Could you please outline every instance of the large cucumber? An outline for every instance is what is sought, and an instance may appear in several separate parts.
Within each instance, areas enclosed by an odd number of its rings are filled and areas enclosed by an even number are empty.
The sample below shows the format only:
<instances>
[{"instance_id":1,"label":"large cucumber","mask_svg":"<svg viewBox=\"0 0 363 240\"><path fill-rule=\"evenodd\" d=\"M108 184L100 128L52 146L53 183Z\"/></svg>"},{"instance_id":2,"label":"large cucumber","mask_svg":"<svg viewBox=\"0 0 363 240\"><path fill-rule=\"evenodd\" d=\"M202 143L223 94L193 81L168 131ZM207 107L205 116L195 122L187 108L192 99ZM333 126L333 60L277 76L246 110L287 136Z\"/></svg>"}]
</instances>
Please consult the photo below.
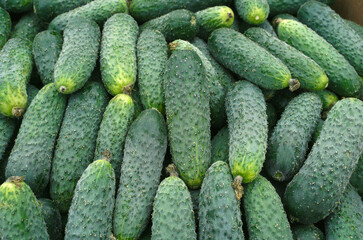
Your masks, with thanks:
<instances>
[{"instance_id":1,"label":"large cucumber","mask_svg":"<svg viewBox=\"0 0 363 240\"><path fill-rule=\"evenodd\" d=\"M0 0L0 6L9 12L14 13L21 13L26 12L32 9L33 5L33 0Z\"/></svg>"},{"instance_id":2,"label":"large cucumber","mask_svg":"<svg viewBox=\"0 0 363 240\"><path fill-rule=\"evenodd\" d=\"M269 6L267 0L235 0L235 6L238 13L241 18L246 22L250 24L258 25L263 23L268 17L270 11Z\"/></svg>"},{"instance_id":3,"label":"large cucumber","mask_svg":"<svg viewBox=\"0 0 363 240\"><path fill-rule=\"evenodd\" d=\"M20 38L27 39L32 42L34 38L43 28L42 24L38 17L33 13L32 12L28 14L27 14L20 18L20 19L16 25L15 25L11 35L11 38Z\"/></svg>"},{"instance_id":4,"label":"large cucumber","mask_svg":"<svg viewBox=\"0 0 363 240\"><path fill-rule=\"evenodd\" d=\"M212 164L218 161L222 161L228 163L229 155L229 132L228 127L224 127L214 136L211 142L211 157L212 161L211 162Z\"/></svg>"},{"instance_id":5,"label":"large cucumber","mask_svg":"<svg viewBox=\"0 0 363 240\"><path fill-rule=\"evenodd\" d=\"M7 11L0 7L0 51L5 44L10 36L12 26L12 22L9 14Z\"/></svg>"},{"instance_id":6,"label":"large cucumber","mask_svg":"<svg viewBox=\"0 0 363 240\"><path fill-rule=\"evenodd\" d=\"M307 225L299 224L292 227L292 232L295 240L325 240L325 237L323 232L318 228L313 225Z\"/></svg>"},{"instance_id":7,"label":"large cucumber","mask_svg":"<svg viewBox=\"0 0 363 240\"><path fill-rule=\"evenodd\" d=\"M47 227L47 231L50 238L50 240L63 240L63 232L61 219L61 215L58 209L52 200L44 198L39 199L39 201L41 208L43 217Z\"/></svg>"}]
</instances>

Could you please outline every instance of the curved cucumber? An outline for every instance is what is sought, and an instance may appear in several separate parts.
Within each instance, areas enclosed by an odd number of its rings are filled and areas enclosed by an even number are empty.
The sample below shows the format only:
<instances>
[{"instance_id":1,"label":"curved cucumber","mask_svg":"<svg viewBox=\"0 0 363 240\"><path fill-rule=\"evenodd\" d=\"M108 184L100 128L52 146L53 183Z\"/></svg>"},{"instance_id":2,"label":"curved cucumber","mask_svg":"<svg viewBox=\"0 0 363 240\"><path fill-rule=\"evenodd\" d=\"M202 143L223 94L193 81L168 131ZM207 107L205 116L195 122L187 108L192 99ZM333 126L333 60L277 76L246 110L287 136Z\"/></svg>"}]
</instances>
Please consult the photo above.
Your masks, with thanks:
<instances>
[{"instance_id":1,"label":"curved cucumber","mask_svg":"<svg viewBox=\"0 0 363 240\"><path fill-rule=\"evenodd\" d=\"M250 24L257 25L262 24L268 17L270 10L267 0L256 0L252 1L248 0L236 0L235 2L235 6L238 13L241 18L246 22Z\"/></svg>"},{"instance_id":2,"label":"curved cucumber","mask_svg":"<svg viewBox=\"0 0 363 240\"><path fill-rule=\"evenodd\" d=\"M11 38L21 38L26 39L32 42L34 38L43 28L42 24L39 18L34 13L30 13L23 16L14 27L13 32L12 30Z\"/></svg>"},{"instance_id":3,"label":"curved cucumber","mask_svg":"<svg viewBox=\"0 0 363 240\"><path fill-rule=\"evenodd\" d=\"M62 226L61 217L60 213L53 201L49 199L42 198L38 200L41 207L43 217L47 227L47 231L49 236L50 236L50 240L62 240L63 238Z\"/></svg>"},{"instance_id":4,"label":"curved cucumber","mask_svg":"<svg viewBox=\"0 0 363 240\"><path fill-rule=\"evenodd\" d=\"M214 136L211 142L211 154L212 164L218 161L222 161L228 163L229 155L229 144L228 146L229 140L229 134L228 127L224 127Z\"/></svg>"},{"instance_id":5,"label":"curved cucumber","mask_svg":"<svg viewBox=\"0 0 363 240\"><path fill-rule=\"evenodd\" d=\"M292 227L292 232L295 240L325 240L325 237L323 232L318 228L313 225L306 225L300 224Z\"/></svg>"},{"instance_id":6,"label":"curved cucumber","mask_svg":"<svg viewBox=\"0 0 363 240\"><path fill-rule=\"evenodd\" d=\"M9 12L14 13L21 13L26 12L32 9L33 5L33 0L0 0L0 6Z\"/></svg>"},{"instance_id":7,"label":"curved cucumber","mask_svg":"<svg viewBox=\"0 0 363 240\"><path fill-rule=\"evenodd\" d=\"M5 44L10 36L12 26L12 22L10 16L10 15L7 11L0 7L0 51Z\"/></svg>"}]
</instances>

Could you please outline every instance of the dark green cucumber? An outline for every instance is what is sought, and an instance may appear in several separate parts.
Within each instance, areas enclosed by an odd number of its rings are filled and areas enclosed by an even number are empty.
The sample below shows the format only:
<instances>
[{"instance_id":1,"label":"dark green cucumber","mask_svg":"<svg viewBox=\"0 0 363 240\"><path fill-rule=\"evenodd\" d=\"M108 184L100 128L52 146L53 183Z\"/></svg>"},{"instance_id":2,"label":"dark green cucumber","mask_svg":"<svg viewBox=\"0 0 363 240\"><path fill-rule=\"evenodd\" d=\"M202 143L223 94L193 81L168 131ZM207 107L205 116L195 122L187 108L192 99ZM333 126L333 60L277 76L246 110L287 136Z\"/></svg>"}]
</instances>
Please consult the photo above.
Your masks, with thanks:
<instances>
[{"instance_id":1,"label":"dark green cucumber","mask_svg":"<svg viewBox=\"0 0 363 240\"><path fill-rule=\"evenodd\" d=\"M267 124L266 105L263 94L258 87L247 81L240 81L235 84L226 97L226 108L228 121L229 137L229 163L233 177L241 176L244 183L248 183L254 180L258 175L262 168L265 157L267 142L268 127Z\"/></svg>"},{"instance_id":2,"label":"dark green cucumber","mask_svg":"<svg viewBox=\"0 0 363 240\"><path fill-rule=\"evenodd\" d=\"M122 13L114 15L106 21L103 31L100 59L102 78L105 86L108 92L113 95L129 92L136 80L137 73L136 50L136 44L139 31L136 21L129 15Z\"/></svg>"},{"instance_id":3,"label":"dark green cucumber","mask_svg":"<svg viewBox=\"0 0 363 240\"><path fill-rule=\"evenodd\" d=\"M97 160L90 164L83 173L77 184L75 189L71 207L70 208L65 233L65 240L77 240L86 239L90 240L109 239L112 229L112 217L115 200L115 176L114 171L110 163L105 160Z\"/></svg>"},{"instance_id":4,"label":"dark green cucumber","mask_svg":"<svg viewBox=\"0 0 363 240\"><path fill-rule=\"evenodd\" d=\"M33 5L33 0L0 0L0 6L9 12L14 13L21 13L26 12L32 9Z\"/></svg>"},{"instance_id":5,"label":"dark green cucumber","mask_svg":"<svg viewBox=\"0 0 363 240\"><path fill-rule=\"evenodd\" d=\"M270 182L263 177L259 175L256 179L245 187L245 193L243 199L243 204L248 230L250 240L265 239L276 239L293 240L292 234L288 220L280 198L276 191Z\"/></svg>"},{"instance_id":6,"label":"dark green cucumber","mask_svg":"<svg viewBox=\"0 0 363 240\"><path fill-rule=\"evenodd\" d=\"M62 48L63 40L62 35L55 31L50 30L46 30L37 34L34 39L33 44L33 51L34 61L43 84L47 84L53 82L54 82L54 67L56 63Z\"/></svg>"},{"instance_id":7,"label":"dark green cucumber","mask_svg":"<svg viewBox=\"0 0 363 240\"><path fill-rule=\"evenodd\" d=\"M324 123L324 120L320 119L319 119L316 125L316 127L313 135L311 141L312 139L312 144L316 144L315 143L319 137L320 134Z\"/></svg>"},{"instance_id":8,"label":"dark green cucumber","mask_svg":"<svg viewBox=\"0 0 363 240\"><path fill-rule=\"evenodd\" d=\"M252 1L248 0L236 0L235 2L235 6L238 13L241 18L246 22L250 24L258 25L264 22L268 17L270 11L269 6L267 0L256 0Z\"/></svg>"},{"instance_id":9,"label":"dark green cucumber","mask_svg":"<svg viewBox=\"0 0 363 240\"><path fill-rule=\"evenodd\" d=\"M339 99L338 98L334 93L328 90L324 90L320 91L314 92L318 95L321 100L323 104L323 110L325 111L329 111Z\"/></svg>"},{"instance_id":10,"label":"dark green cucumber","mask_svg":"<svg viewBox=\"0 0 363 240\"><path fill-rule=\"evenodd\" d=\"M6 169L6 176L25 176L25 181L32 189L35 194L40 194L48 184L51 167L52 154L56 139L61 123L66 104L66 97L56 91L54 84L48 84L41 89L30 105L25 114L20 127L15 144L10 155Z\"/></svg>"},{"instance_id":11,"label":"dark green cucumber","mask_svg":"<svg viewBox=\"0 0 363 240\"><path fill-rule=\"evenodd\" d=\"M48 234L50 238L50 240L63 240L63 235L61 217L60 213L53 201L49 199L42 198L38 200L41 207L43 217L46 224Z\"/></svg>"},{"instance_id":12,"label":"dark green cucumber","mask_svg":"<svg viewBox=\"0 0 363 240\"><path fill-rule=\"evenodd\" d=\"M181 179L175 176L171 176L163 180L158 187L153 206L152 225L152 240L159 240L181 239L190 240L197 240L197 235L195 231L195 222L191 198L190 194L186 185Z\"/></svg>"},{"instance_id":13,"label":"dark green cucumber","mask_svg":"<svg viewBox=\"0 0 363 240\"><path fill-rule=\"evenodd\" d=\"M276 124L278 119L277 118L277 114L275 108L272 104L267 102L266 105L266 110L268 126L269 131L270 131L274 128Z\"/></svg>"},{"instance_id":14,"label":"dark green cucumber","mask_svg":"<svg viewBox=\"0 0 363 240\"><path fill-rule=\"evenodd\" d=\"M1 131L0 138L0 161L3 161L3 158L5 151L10 143L13 137L16 130L17 124L16 120L4 116L0 114L0 133Z\"/></svg>"},{"instance_id":15,"label":"dark green cucumber","mask_svg":"<svg viewBox=\"0 0 363 240\"><path fill-rule=\"evenodd\" d=\"M325 237L322 231L318 228L313 225L305 225L299 224L292 227L292 231L294 238L294 240L325 240Z\"/></svg>"},{"instance_id":16,"label":"dark green cucumber","mask_svg":"<svg viewBox=\"0 0 363 240\"><path fill-rule=\"evenodd\" d=\"M362 185L363 179L363 155L362 153L359 159L358 163L350 179L350 182L352 186L354 186L361 197L363 196L363 183Z\"/></svg>"},{"instance_id":17,"label":"dark green cucumber","mask_svg":"<svg viewBox=\"0 0 363 240\"><path fill-rule=\"evenodd\" d=\"M94 68L98 57L98 51L100 43L100 29L94 21L83 18L74 18L67 26L63 34L64 42L57 61L54 67L54 79L55 85L58 91L64 94L70 94L82 88L88 79L89 79Z\"/></svg>"},{"instance_id":18,"label":"dark green cucumber","mask_svg":"<svg viewBox=\"0 0 363 240\"><path fill-rule=\"evenodd\" d=\"M205 71L202 64L202 61L194 51L190 50L174 51L168 61L164 78L165 99L166 105L166 112L169 134L169 140L173 161L177 167L181 177L192 190L200 187L206 171L210 165L211 159L211 145L209 95L208 91Z\"/></svg>"},{"instance_id":19,"label":"dark green cucumber","mask_svg":"<svg viewBox=\"0 0 363 240\"><path fill-rule=\"evenodd\" d=\"M165 37L166 41L170 42L179 39L190 40L195 37L199 30L199 26L197 22L196 17L194 13L185 9L176 10L159 17L151 20L147 22L140 26L140 31L143 31L147 29L156 30L160 31Z\"/></svg>"},{"instance_id":20,"label":"dark green cucumber","mask_svg":"<svg viewBox=\"0 0 363 240\"><path fill-rule=\"evenodd\" d=\"M82 89L76 93L70 96L63 120L56 146L54 155L50 181L50 196L55 202L57 206L62 213L66 213L69 209L72 199L74 190L79 179L83 172L92 161L95 149L97 136L102 117L108 102L108 96L102 84L95 82L90 82Z\"/></svg>"},{"instance_id":21,"label":"dark green cucumber","mask_svg":"<svg viewBox=\"0 0 363 240\"><path fill-rule=\"evenodd\" d=\"M208 47L213 56L222 64L229 69L236 73L240 76L266 89L282 89L288 86L291 75L287 67L278 59L272 55L266 50L250 40L240 33L231 29L226 28L222 28L214 31L209 38L208 43Z\"/></svg>"},{"instance_id":22,"label":"dark green cucumber","mask_svg":"<svg viewBox=\"0 0 363 240\"><path fill-rule=\"evenodd\" d=\"M228 146L229 140L229 134L228 127L224 127L214 136L211 142L211 157L212 161L211 162L212 164L218 161L222 161L228 163L229 155L229 144Z\"/></svg>"},{"instance_id":23,"label":"dark green cucumber","mask_svg":"<svg viewBox=\"0 0 363 240\"><path fill-rule=\"evenodd\" d=\"M276 125L269 140L265 165L265 169L272 178L278 181L288 181L296 174L303 164L308 148L308 144L313 134L322 109L322 104L318 96L313 93L303 93L290 101Z\"/></svg>"},{"instance_id":24,"label":"dark green cucumber","mask_svg":"<svg viewBox=\"0 0 363 240\"><path fill-rule=\"evenodd\" d=\"M360 25L356 23L349 20L345 20L346 24L348 25L359 34L359 35L363 40L363 26Z\"/></svg>"},{"instance_id":25,"label":"dark green cucumber","mask_svg":"<svg viewBox=\"0 0 363 240\"><path fill-rule=\"evenodd\" d=\"M326 217L337 206L348 183L351 175L363 150L363 123L361 120L363 117L363 102L354 98L347 98L337 102L330 111L321 131L319 138L312 148L308 157L303 166L288 185L285 194L285 202L287 210L290 216L300 222L306 224L316 223Z\"/></svg>"},{"instance_id":26,"label":"dark green cucumber","mask_svg":"<svg viewBox=\"0 0 363 240\"><path fill-rule=\"evenodd\" d=\"M109 18L113 15L117 13L128 13L128 10L126 0L94 0L87 4L64 13L59 15L51 21L49 25L49 29L59 31L63 31L67 25L69 21L76 17L76 18L81 17L90 19L94 21L98 24L101 25Z\"/></svg>"},{"instance_id":27,"label":"dark green cucumber","mask_svg":"<svg viewBox=\"0 0 363 240\"><path fill-rule=\"evenodd\" d=\"M291 14L295 15L300 7L301 5L310 0L267 0L270 7L270 16L274 16L278 14ZM318 0L321 2L328 4L330 4L336 0Z\"/></svg>"},{"instance_id":28,"label":"dark green cucumber","mask_svg":"<svg viewBox=\"0 0 363 240\"><path fill-rule=\"evenodd\" d=\"M240 207L240 203L237 199L232 185L233 180L227 162L218 161L211 165L211 166L206 173L200 192L199 215L199 239L229 239L244 240L244 235L242 229L242 224Z\"/></svg>"},{"instance_id":29,"label":"dark green cucumber","mask_svg":"<svg viewBox=\"0 0 363 240\"><path fill-rule=\"evenodd\" d=\"M0 7L0 51L5 44L10 36L12 26L12 22L9 14L7 11Z\"/></svg>"},{"instance_id":30,"label":"dark green cucumber","mask_svg":"<svg viewBox=\"0 0 363 240\"><path fill-rule=\"evenodd\" d=\"M117 239L138 239L147 226L151 215L153 202L159 183L167 146L167 129L162 115L156 109L147 109L140 114L130 127L125 142L124 154L121 172L120 184L118 189L113 222L113 231ZM140 199L140 192L144 195Z\"/></svg>"},{"instance_id":31,"label":"dark green cucumber","mask_svg":"<svg viewBox=\"0 0 363 240\"><path fill-rule=\"evenodd\" d=\"M48 240L49 238L47 231L46 225L43 218L41 208L37 200L29 186L25 183L21 177L11 177L0 186L0 229L0 235L1 239L31 239Z\"/></svg>"},{"instance_id":32,"label":"dark green cucumber","mask_svg":"<svg viewBox=\"0 0 363 240\"><path fill-rule=\"evenodd\" d=\"M31 75L33 65L32 48L30 41L17 38L13 38L6 43L0 52L0 114L10 117L19 117L24 113L27 102L27 96L26 87Z\"/></svg>"},{"instance_id":33,"label":"dark green cucumber","mask_svg":"<svg viewBox=\"0 0 363 240\"><path fill-rule=\"evenodd\" d=\"M27 39L32 42L34 38L43 28L42 24L39 18L33 13L30 13L23 16L14 27L13 32L12 30L11 38L20 38Z\"/></svg>"},{"instance_id":34,"label":"dark green cucumber","mask_svg":"<svg viewBox=\"0 0 363 240\"><path fill-rule=\"evenodd\" d=\"M132 99L130 96L123 94L119 94L112 98L109 103L103 115L103 117L98 134L97 139L96 147L94 157L95 160L103 157L104 153L110 152L109 160L113 167L115 171L116 179L119 179L120 175L121 165L123 157L123 151L125 138L134 114L134 104Z\"/></svg>"},{"instance_id":35,"label":"dark green cucumber","mask_svg":"<svg viewBox=\"0 0 363 240\"><path fill-rule=\"evenodd\" d=\"M261 88L263 94L266 101L268 101L274 97L276 92L276 90L272 90L266 89Z\"/></svg>"},{"instance_id":36,"label":"dark green cucumber","mask_svg":"<svg viewBox=\"0 0 363 240\"><path fill-rule=\"evenodd\" d=\"M151 108L155 108L161 113L165 113L165 106L163 82L163 76L167 60L168 60L168 45L163 35L159 31L145 30L140 35L137 44L137 56L138 80L138 84L140 91L140 95L142 103L145 109Z\"/></svg>"},{"instance_id":37,"label":"dark green cucumber","mask_svg":"<svg viewBox=\"0 0 363 240\"><path fill-rule=\"evenodd\" d=\"M258 44L267 50L276 57L280 59L289 69L293 78L297 78L300 84L300 87L311 91L317 91L325 89L328 85L328 78L323 69L314 61L310 58L305 55L301 52L282 41L274 37L270 34L261 28L249 28L244 34L250 39Z\"/></svg>"},{"instance_id":38,"label":"dark green cucumber","mask_svg":"<svg viewBox=\"0 0 363 240\"><path fill-rule=\"evenodd\" d=\"M340 95L347 97L357 95L360 89L362 84L356 71L342 55L330 44L311 29L305 25L297 21L287 19L285 20L281 20L277 28L279 38L300 51L312 59L323 68L329 79L329 84L328 88Z\"/></svg>"},{"instance_id":39,"label":"dark green cucumber","mask_svg":"<svg viewBox=\"0 0 363 240\"><path fill-rule=\"evenodd\" d=\"M327 217L324 221L325 225L326 237L327 240L344 239L363 239L363 203L358 193L354 189L351 185L348 185L339 204L332 214Z\"/></svg>"},{"instance_id":40,"label":"dark green cucumber","mask_svg":"<svg viewBox=\"0 0 363 240\"><path fill-rule=\"evenodd\" d=\"M327 40L331 44L344 56L355 69L359 75L363 75L363 41L359 34L346 23L344 19L340 17L337 13L328 6L322 3L312 0L301 6L297 15L300 21L305 24Z\"/></svg>"}]
</instances>

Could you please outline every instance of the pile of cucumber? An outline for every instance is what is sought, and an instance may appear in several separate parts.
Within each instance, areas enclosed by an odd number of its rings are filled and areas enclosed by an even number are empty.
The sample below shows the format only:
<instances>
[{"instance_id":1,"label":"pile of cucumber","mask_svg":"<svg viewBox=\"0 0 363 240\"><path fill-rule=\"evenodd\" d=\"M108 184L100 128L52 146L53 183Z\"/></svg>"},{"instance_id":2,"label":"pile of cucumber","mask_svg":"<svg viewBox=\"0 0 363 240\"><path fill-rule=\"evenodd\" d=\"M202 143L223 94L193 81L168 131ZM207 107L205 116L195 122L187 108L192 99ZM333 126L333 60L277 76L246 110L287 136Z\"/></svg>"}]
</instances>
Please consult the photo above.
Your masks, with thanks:
<instances>
[{"instance_id":1,"label":"pile of cucumber","mask_svg":"<svg viewBox=\"0 0 363 240\"><path fill-rule=\"evenodd\" d=\"M330 7L334 0L26 0L0 0L0 240L99 240L103 239L134 240L140 239L165 240L332 240L363 239L363 26L342 18Z\"/></svg>"}]
</instances>

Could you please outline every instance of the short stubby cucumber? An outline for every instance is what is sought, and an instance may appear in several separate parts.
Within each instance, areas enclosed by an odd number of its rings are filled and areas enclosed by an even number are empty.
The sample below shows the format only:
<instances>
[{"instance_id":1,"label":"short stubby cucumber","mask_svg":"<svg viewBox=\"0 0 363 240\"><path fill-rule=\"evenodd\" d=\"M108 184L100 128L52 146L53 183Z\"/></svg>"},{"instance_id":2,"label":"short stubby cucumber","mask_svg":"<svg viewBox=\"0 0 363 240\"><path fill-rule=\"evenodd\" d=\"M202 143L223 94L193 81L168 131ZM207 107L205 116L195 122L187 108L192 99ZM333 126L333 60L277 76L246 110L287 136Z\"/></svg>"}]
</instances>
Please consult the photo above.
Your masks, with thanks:
<instances>
[{"instance_id":1,"label":"short stubby cucumber","mask_svg":"<svg viewBox=\"0 0 363 240\"><path fill-rule=\"evenodd\" d=\"M321 99L323 106L323 110L325 111L329 111L339 99L334 93L328 90L324 90L315 92L319 97Z\"/></svg>"},{"instance_id":2,"label":"short stubby cucumber","mask_svg":"<svg viewBox=\"0 0 363 240\"><path fill-rule=\"evenodd\" d=\"M267 0L270 7L270 16L274 16L278 14L286 14L284 13L296 15L301 5L310 0ZM322 2L326 4L329 4L335 1L336 0L320 0L318 1Z\"/></svg>"},{"instance_id":3,"label":"short stubby cucumber","mask_svg":"<svg viewBox=\"0 0 363 240\"><path fill-rule=\"evenodd\" d=\"M126 93L131 90L136 80L137 73L136 50L136 44L139 32L137 22L129 15L122 13L114 15L106 21L103 31L100 56L100 60L102 79L107 90L110 94L115 95L121 93Z\"/></svg>"},{"instance_id":4,"label":"short stubby cucumber","mask_svg":"<svg viewBox=\"0 0 363 240\"><path fill-rule=\"evenodd\" d=\"M318 228L313 225L309 225L297 224L299 225L295 225L292 227L292 231L294 239L299 240L325 240L325 237L323 232Z\"/></svg>"},{"instance_id":5,"label":"short stubby cucumber","mask_svg":"<svg viewBox=\"0 0 363 240\"><path fill-rule=\"evenodd\" d=\"M363 153L362 153L359 160L357 165L350 179L350 181L351 185L355 187L360 196L363 197L363 183L362 185L363 179Z\"/></svg>"},{"instance_id":6,"label":"short stubby cucumber","mask_svg":"<svg viewBox=\"0 0 363 240\"><path fill-rule=\"evenodd\" d=\"M15 25L11 35L11 38L16 38L16 37L20 38L27 39L32 42L34 38L43 28L43 26L39 18L33 13L29 13L20 18L20 19L16 25Z\"/></svg>"},{"instance_id":7,"label":"short stubby cucumber","mask_svg":"<svg viewBox=\"0 0 363 240\"><path fill-rule=\"evenodd\" d=\"M300 222L306 224L316 223L330 214L333 209L337 206L348 183L351 175L363 150L363 123L361 120L363 117L363 102L358 99L352 98L346 98L337 102L333 108L329 112L317 141L313 146L306 161L300 170L288 185L284 197L287 210L290 216Z\"/></svg>"},{"instance_id":8,"label":"short stubby cucumber","mask_svg":"<svg viewBox=\"0 0 363 240\"><path fill-rule=\"evenodd\" d=\"M33 5L33 0L0 0L0 6L9 12L14 13L22 13L27 12L32 9Z\"/></svg>"},{"instance_id":9,"label":"short stubby cucumber","mask_svg":"<svg viewBox=\"0 0 363 240\"><path fill-rule=\"evenodd\" d=\"M63 240L63 232L61 219L61 215L58 209L52 200L44 198L39 199L39 201L41 208L43 217L47 227L47 231L50 238L50 240Z\"/></svg>"},{"instance_id":10,"label":"short stubby cucumber","mask_svg":"<svg viewBox=\"0 0 363 240\"><path fill-rule=\"evenodd\" d=\"M308 148L308 144L315 130L316 125L319 119L322 108L322 104L318 96L313 93L302 93L302 94L293 99L289 102L276 125L269 140L268 145L266 160L264 167L268 174L277 181L288 181L296 174L304 162Z\"/></svg>"},{"instance_id":11,"label":"short stubby cucumber","mask_svg":"<svg viewBox=\"0 0 363 240\"><path fill-rule=\"evenodd\" d=\"M82 88L88 79L89 79L94 68L98 57L98 51L100 43L100 29L94 21L83 18L74 18L67 26L63 34L64 40L61 52L60 52L59 57L54 67L54 79L55 85L58 91L64 94L70 94Z\"/></svg>"},{"instance_id":12,"label":"short stubby cucumber","mask_svg":"<svg viewBox=\"0 0 363 240\"><path fill-rule=\"evenodd\" d=\"M262 23L268 18L270 10L267 0L252 0L254 1L246 0L235 0L235 6L238 13L241 18L246 22L250 24L258 25Z\"/></svg>"},{"instance_id":13,"label":"short stubby cucumber","mask_svg":"<svg viewBox=\"0 0 363 240\"><path fill-rule=\"evenodd\" d=\"M53 84L48 84L41 89L32 102L26 112L23 119L13 148L9 157L6 169L6 176L25 176L25 181L32 189L36 195L40 194L48 186L53 150L58 132L62 121L63 115L66 105L66 97L58 92Z\"/></svg>"},{"instance_id":14,"label":"short stubby cucumber","mask_svg":"<svg viewBox=\"0 0 363 240\"><path fill-rule=\"evenodd\" d=\"M267 122L266 105L263 94L258 87L247 81L238 81L228 93L226 97L226 106L229 134L229 163L233 177L241 176L243 180L243 183L248 183L254 180L258 175L262 168L264 162L267 145L267 139L268 129Z\"/></svg>"},{"instance_id":15,"label":"short stubby cucumber","mask_svg":"<svg viewBox=\"0 0 363 240\"><path fill-rule=\"evenodd\" d=\"M0 51L5 44L10 36L12 26L12 22L10 16L10 15L7 11L0 7Z\"/></svg>"},{"instance_id":16,"label":"short stubby cucumber","mask_svg":"<svg viewBox=\"0 0 363 240\"><path fill-rule=\"evenodd\" d=\"M218 161L222 161L228 163L229 155L229 133L227 125L226 127L222 128L213 138L211 142L211 157L212 161L211 162L212 164Z\"/></svg>"},{"instance_id":17,"label":"short stubby cucumber","mask_svg":"<svg viewBox=\"0 0 363 240\"><path fill-rule=\"evenodd\" d=\"M0 162L1 162L4 155L5 151L9 145L15 133L17 125L17 123L15 119L12 119L4 116L0 114L0 132L3 134L0 134Z\"/></svg>"},{"instance_id":18,"label":"short stubby cucumber","mask_svg":"<svg viewBox=\"0 0 363 240\"><path fill-rule=\"evenodd\" d=\"M256 84L257 85L266 89L274 89L276 90L286 88L289 84L291 77L289 69L278 59L271 54L266 50L246 37L242 34L234 30L226 28L222 28L214 31L209 38L208 43L208 47L213 56L222 64L226 67L240 76Z\"/></svg>"}]
</instances>

